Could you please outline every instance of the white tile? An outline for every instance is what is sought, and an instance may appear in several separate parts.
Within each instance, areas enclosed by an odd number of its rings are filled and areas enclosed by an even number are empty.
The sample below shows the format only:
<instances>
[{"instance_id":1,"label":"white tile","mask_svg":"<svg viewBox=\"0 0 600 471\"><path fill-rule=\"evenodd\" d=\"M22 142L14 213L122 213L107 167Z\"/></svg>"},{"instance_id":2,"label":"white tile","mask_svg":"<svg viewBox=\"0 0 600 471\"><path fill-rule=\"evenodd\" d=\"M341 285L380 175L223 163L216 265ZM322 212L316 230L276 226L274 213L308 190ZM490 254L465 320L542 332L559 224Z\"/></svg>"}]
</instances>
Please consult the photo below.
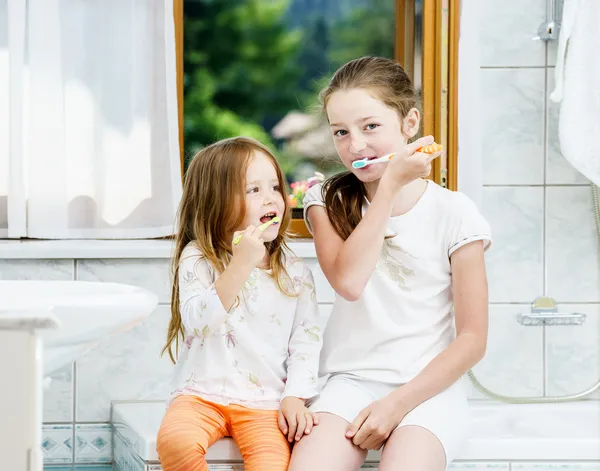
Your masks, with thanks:
<instances>
[{"instance_id":1,"label":"white tile","mask_svg":"<svg viewBox=\"0 0 600 471\"><path fill-rule=\"evenodd\" d=\"M319 303L319 309L322 314L329 316L331 313L333 305L331 304L323 303Z\"/></svg>"},{"instance_id":2,"label":"white tile","mask_svg":"<svg viewBox=\"0 0 600 471\"><path fill-rule=\"evenodd\" d=\"M546 293L558 302L600 302L600 261L599 238L595 225L591 188L587 186L575 186L571 187L546 187Z\"/></svg>"},{"instance_id":3,"label":"white tile","mask_svg":"<svg viewBox=\"0 0 600 471\"><path fill-rule=\"evenodd\" d=\"M50 385L43 391L43 422L69 422L73 421L73 365L71 364L57 371L50 377L51 381Z\"/></svg>"},{"instance_id":4,"label":"white tile","mask_svg":"<svg viewBox=\"0 0 600 471\"><path fill-rule=\"evenodd\" d=\"M558 124L560 108L560 103L556 103L549 99L550 94L554 91L555 77L554 72L554 68L549 68L547 79L547 130L546 134L547 146L546 179L546 184L585 184L589 181L580 173L562 156L559 138L559 129Z\"/></svg>"},{"instance_id":5,"label":"white tile","mask_svg":"<svg viewBox=\"0 0 600 471\"><path fill-rule=\"evenodd\" d=\"M107 339L76 362L76 418L77 422L108 422L110 418L110 401L116 400L167 399L171 391L171 375L173 367L167 354L161 358L160 353L165 343L170 315L170 306L159 306L146 321L129 331Z\"/></svg>"},{"instance_id":6,"label":"white tile","mask_svg":"<svg viewBox=\"0 0 600 471\"><path fill-rule=\"evenodd\" d=\"M481 59L481 66L543 66L545 62L545 45L543 41L533 41L532 38L536 36L539 25L545 20L546 12L546 0L529 0L525 3L521 0L481 0L479 11L481 20L479 24Z\"/></svg>"},{"instance_id":7,"label":"white tile","mask_svg":"<svg viewBox=\"0 0 600 471\"><path fill-rule=\"evenodd\" d=\"M544 121L545 77L544 69L484 69L480 70L481 84L480 112L482 120L481 153L483 161L483 182L490 185L543 184L544 162Z\"/></svg>"},{"instance_id":8,"label":"white tile","mask_svg":"<svg viewBox=\"0 0 600 471\"><path fill-rule=\"evenodd\" d=\"M335 299L335 293L333 289L329 283L318 263L316 258L312 259L306 259L304 260L311 270L313 274L315 281L316 289L317 301L321 303L332 303Z\"/></svg>"},{"instance_id":9,"label":"white tile","mask_svg":"<svg viewBox=\"0 0 600 471\"><path fill-rule=\"evenodd\" d=\"M585 323L579 326L546 326L546 362L547 366L546 391L548 395L566 395L575 394L588 389L600 380L600 304L564 304L558 306L559 311L569 313L581 313L587 315ZM593 397L600 398L600 391L596 391Z\"/></svg>"},{"instance_id":10,"label":"white tile","mask_svg":"<svg viewBox=\"0 0 600 471\"><path fill-rule=\"evenodd\" d=\"M170 280L171 273L168 259L92 259L90 260L77 260L77 279L89 281L107 281L128 284L145 288L157 294L161 303L170 303Z\"/></svg>"},{"instance_id":11,"label":"white tile","mask_svg":"<svg viewBox=\"0 0 600 471\"><path fill-rule=\"evenodd\" d=\"M65 260L61 259L53 260L29 259L6 259L0 261L0 280L73 280L74 276L74 264L73 260Z\"/></svg>"},{"instance_id":12,"label":"white tile","mask_svg":"<svg viewBox=\"0 0 600 471\"><path fill-rule=\"evenodd\" d=\"M522 312L529 312L529 305L511 304L513 305L491 305L489 309L490 317L487 352L483 360L472 369L481 384L486 388L497 394L512 396L543 396L543 329L538 327L525 327L516 321L516 315ZM478 391L471 384L470 399L482 399L488 397Z\"/></svg>"},{"instance_id":13,"label":"white tile","mask_svg":"<svg viewBox=\"0 0 600 471\"><path fill-rule=\"evenodd\" d=\"M539 187L484 187L482 212L491 225L493 241L493 246L486 253L486 262L488 278L490 302L529 302L542 294L543 268L542 257L543 227L543 189Z\"/></svg>"},{"instance_id":14,"label":"white tile","mask_svg":"<svg viewBox=\"0 0 600 471\"><path fill-rule=\"evenodd\" d=\"M448 469L452 470L471 471L488 471L492 470L497 471L510 471L509 463L495 462L452 462Z\"/></svg>"},{"instance_id":15,"label":"white tile","mask_svg":"<svg viewBox=\"0 0 600 471\"><path fill-rule=\"evenodd\" d=\"M600 471L600 462L590 463L560 462L555 462L551 463L512 463L511 467L512 471Z\"/></svg>"}]
</instances>

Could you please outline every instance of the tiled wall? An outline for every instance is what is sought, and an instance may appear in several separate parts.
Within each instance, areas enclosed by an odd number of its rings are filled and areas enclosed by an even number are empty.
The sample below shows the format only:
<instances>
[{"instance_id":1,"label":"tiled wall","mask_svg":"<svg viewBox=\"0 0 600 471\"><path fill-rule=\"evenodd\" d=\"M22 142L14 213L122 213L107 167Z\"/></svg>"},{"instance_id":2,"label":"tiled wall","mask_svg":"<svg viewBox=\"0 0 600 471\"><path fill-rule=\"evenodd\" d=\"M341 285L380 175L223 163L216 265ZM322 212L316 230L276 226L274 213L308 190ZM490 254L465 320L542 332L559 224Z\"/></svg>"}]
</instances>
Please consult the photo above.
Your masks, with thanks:
<instances>
[{"instance_id":1,"label":"tiled wall","mask_svg":"<svg viewBox=\"0 0 600 471\"><path fill-rule=\"evenodd\" d=\"M574 393L588 388L600 378L600 257L598 237L595 230L591 190L588 182L561 156L557 128L559 105L547 99L553 89L556 42L532 41L538 27L546 18L546 0L482 0L480 28L481 39L480 80L484 181L482 211L492 225L494 244L487 257L490 292L490 336L487 356L475 370L484 384L497 392L512 395L558 395ZM561 327L522 327L514 318L520 312L529 312L531 301L542 295L555 298L561 312L579 312L589 315L583 326Z\"/></svg>"},{"instance_id":2,"label":"tiled wall","mask_svg":"<svg viewBox=\"0 0 600 471\"><path fill-rule=\"evenodd\" d=\"M105 341L84 356L74 364L53 375L49 388L44 392L44 432L42 445L46 463L100 463L111 461L111 444L109 423L110 401L122 399L165 399L169 391L170 359L158 356L164 342L170 315L169 302L169 278L168 259L152 259L124 260L112 259L108 260L0 260L0 279L36 279L113 281L126 283L148 288L159 295L160 304L153 314L141 325L128 332Z\"/></svg>"}]
</instances>

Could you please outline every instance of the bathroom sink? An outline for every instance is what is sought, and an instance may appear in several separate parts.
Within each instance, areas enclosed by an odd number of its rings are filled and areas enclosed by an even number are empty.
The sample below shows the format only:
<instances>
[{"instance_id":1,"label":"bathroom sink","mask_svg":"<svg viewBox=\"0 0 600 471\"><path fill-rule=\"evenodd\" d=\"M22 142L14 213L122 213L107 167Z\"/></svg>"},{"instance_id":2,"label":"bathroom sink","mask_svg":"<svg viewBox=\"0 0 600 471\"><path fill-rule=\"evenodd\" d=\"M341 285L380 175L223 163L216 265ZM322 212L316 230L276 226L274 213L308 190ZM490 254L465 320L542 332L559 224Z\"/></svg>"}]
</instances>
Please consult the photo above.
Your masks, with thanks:
<instances>
[{"instance_id":1,"label":"bathroom sink","mask_svg":"<svg viewBox=\"0 0 600 471\"><path fill-rule=\"evenodd\" d=\"M37 312L46 314L58 323L58 328L39 329L39 334L43 344L43 352L44 376L48 376L62 367L71 363L103 339L132 328L149 316L158 304L157 295L145 289L119 283L76 281L41 281L37 280L15 281L0 281L0 329L3 316L15 318L22 314L23 318Z\"/></svg>"}]
</instances>

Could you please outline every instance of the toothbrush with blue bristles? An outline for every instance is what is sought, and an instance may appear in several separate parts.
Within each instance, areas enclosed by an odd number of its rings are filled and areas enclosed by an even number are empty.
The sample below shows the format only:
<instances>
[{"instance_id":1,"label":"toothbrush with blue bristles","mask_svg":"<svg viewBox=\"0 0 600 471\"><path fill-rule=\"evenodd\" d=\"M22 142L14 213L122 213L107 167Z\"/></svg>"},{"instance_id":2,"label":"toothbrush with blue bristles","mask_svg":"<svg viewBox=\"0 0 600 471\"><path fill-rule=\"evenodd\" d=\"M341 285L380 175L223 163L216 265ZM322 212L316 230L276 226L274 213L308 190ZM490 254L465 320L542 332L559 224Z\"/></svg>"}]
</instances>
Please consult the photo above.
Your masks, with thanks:
<instances>
[{"instance_id":1,"label":"toothbrush with blue bristles","mask_svg":"<svg viewBox=\"0 0 600 471\"><path fill-rule=\"evenodd\" d=\"M397 153L392 153L387 155L377 158L370 160L368 158L357 160L352 163L352 167L356 169L360 169L372 164L379 163L386 163L390 161ZM442 145L436 143L426 146L419 148L416 152L431 154L439 152L443 149Z\"/></svg>"},{"instance_id":2,"label":"toothbrush with blue bristles","mask_svg":"<svg viewBox=\"0 0 600 471\"><path fill-rule=\"evenodd\" d=\"M395 152L387 155L377 158L370 160L368 158L357 160L352 163L352 167L356 169L360 169L372 164L379 163L388 162L395 156Z\"/></svg>"}]
</instances>

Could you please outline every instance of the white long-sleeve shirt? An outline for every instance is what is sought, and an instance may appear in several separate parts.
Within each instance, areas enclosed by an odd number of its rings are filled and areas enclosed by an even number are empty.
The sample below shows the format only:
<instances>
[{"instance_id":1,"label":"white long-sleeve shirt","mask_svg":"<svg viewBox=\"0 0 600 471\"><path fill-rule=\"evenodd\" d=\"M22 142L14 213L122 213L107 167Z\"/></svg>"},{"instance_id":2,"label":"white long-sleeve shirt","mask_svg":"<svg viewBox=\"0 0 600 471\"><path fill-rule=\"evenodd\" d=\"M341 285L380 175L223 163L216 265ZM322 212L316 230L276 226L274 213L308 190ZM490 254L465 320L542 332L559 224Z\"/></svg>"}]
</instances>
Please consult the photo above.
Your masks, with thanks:
<instances>
[{"instance_id":1,"label":"white long-sleeve shirt","mask_svg":"<svg viewBox=\"0 0 600 471\"><path fill-rule=\"evenodd\" d=\"M193 242L183 250L179 266L179 287L180 313L185 332L175 371L175 389L172 398L182 394L194 395L219 404L237 404L260 409L278 409L280 401L287 395L307 399L316 395L319 359L322 342L322 334L328 318L320 313L316 300L314 280L310 270L301 260L289 256L286 268L290 276L292 292L299 293L299 297L290 297L281 292L269 272L254 268L239 295L239 303L226 312L213 285L218 277Z\"/></svg>"}]
</instances>

